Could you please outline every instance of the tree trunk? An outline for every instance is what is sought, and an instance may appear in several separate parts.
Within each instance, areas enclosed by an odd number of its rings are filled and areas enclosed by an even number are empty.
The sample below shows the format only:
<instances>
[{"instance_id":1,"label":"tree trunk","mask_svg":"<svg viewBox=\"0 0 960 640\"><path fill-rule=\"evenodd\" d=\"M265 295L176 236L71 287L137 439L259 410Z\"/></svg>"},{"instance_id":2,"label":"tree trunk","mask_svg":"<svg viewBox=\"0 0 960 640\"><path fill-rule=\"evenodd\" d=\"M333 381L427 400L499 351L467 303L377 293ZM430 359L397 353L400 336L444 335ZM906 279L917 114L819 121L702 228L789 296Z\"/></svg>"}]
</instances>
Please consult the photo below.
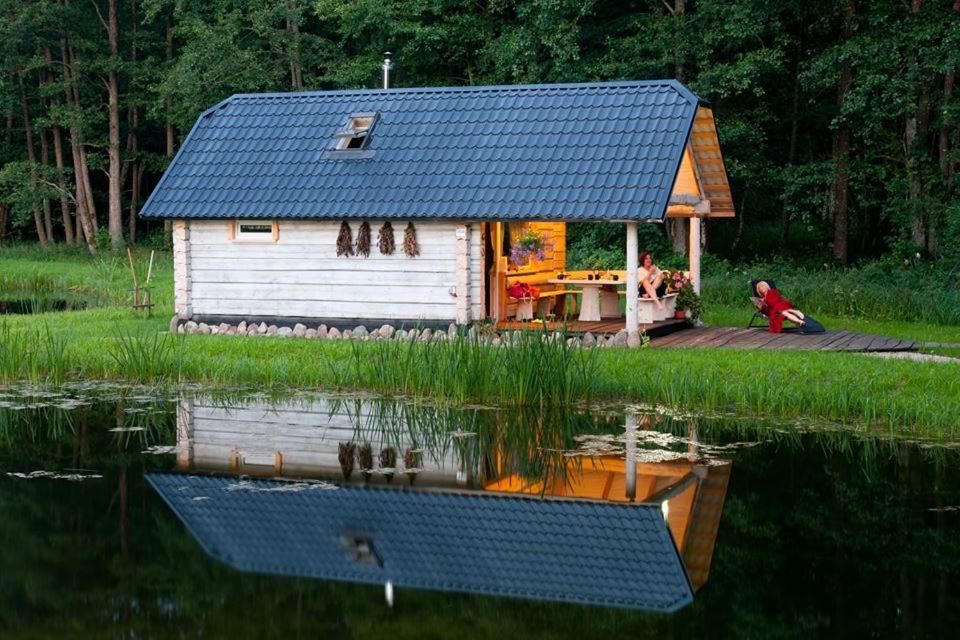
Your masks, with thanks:
<instances>
[{"instance_id":1,"label":"tree trunk","mask_svg":"<svg viewBox=\"0 0 960 640\"><path fill-rule=\"evenodd\" d=\"M665 229L675 253L684 254L688 253L689 225L688 220L682 218L664 219ZM674 0L672 12L675 23L682 28L685 12L686 0ZM680 81L684 81L685 71L683 63L684 51L675 51L674 66L674 76ZM683 39L678 37L677 41L682 43Z\"/></svg>"},{"instance_id":2,"label":"tree trunk","mask_svg":"<svg viewBox=\"0 0 960 640\"><path fill-rule=\"evenodd\" d=\"M13 106L8 103L4 139L7 149L11 148L12 144L12 134L14 122L14 115ZM0 202L0 245L2 245L7 232L7 227L10 209L9 204L4 202Z\"/></svg>"},{"instance_id":3,"label":"tree trunk","mask_svg":"<svg viewBox=\"0 0 960 640\"><path fill-rule=\"evenodd\" d=\"M922 188L918 158L923 152L924 139L929 120L928 93L925 82L921 82L920 93L916 101L914 112L906 118L904 130L904 144L906 159L906 171L908 179L908 207L911 218L911 239L916 246L923 248L929 248L928 222L920 199ZM918 65L918 55L915 48L911 48L908 57L908 69ZM911 0L910 11L915 17L922 9L922 0Z\"/></svg>"},{"instance_id":4,"label":"tree trunk","mask_svg":"<svg viewBox=\"0 0 960 640\"><path fill-rule=\"evenodd\" d=\"M952 123L948 116L945 116L941 125L939 133L938 147L939 165L941 174L947 184L950 185L953 172L953 163L950 157L950 146L949 139L952 128ZM952 97L956 76L955 70L951 70L945 77L943 87L943 101L946 113L950 113L947 108L952 101Z\"/></svg>"},{"instance_id":5,"label":"tree trunk","mask_svg":"<svg viewBox=\"0 0 960 640\"><path fill-rule=\"evenodd\" d=\"M63 152L62 132L59 123L55 122L51 127L54 149L58 186L60 193L60 205L65 235L66 245L73 245L75 237L65 179L65 166ZM44 46L44 55L48 68L53 68L52 52L49 46ZM57 98L51 98L51 103L56 106ZM51 70L49 78L53 82L53 74Z\"/></svg>"},{"instance_id":6,"label":"tree trunk","mask_svg":"<svg viewBox=\"0 0 960 640\"><path fill-rule=\"evenodd\" d=\"M945 114L939 131L938 150L940 172L947 187L948 194L952 193L953 181L953 176L955 168L955 163L950 156L950 137L955 128L955 124L950 116L949 108L953 99L953 93L956 77L956 68L951 68L945 77L943 87L943 110ZM960 18L960 0L954 0L953 10Z\"/></svg>"},{"instance_id":7,"label":"tree trunk","mask_svg":"<svg viewBox=\"0 0 960 640\"><path fill-rule=\"evenodd\" d=\"M83 238L86 242L90 254L95 254L96 213L93 203L89 175L86 169L86 162L81 133L79 129L75 124L71 124L69 131L72 157L73 161L76 196L76 234L78 241ZM61 57L63 65L63 71L66 81L64 88L66 102L75 108L79 107L77 102L76 81L71 64L75 59L65 38L61 38Z\"/></svg>"},{"instance_id":8,"label":"tree trunk","mask_svg":"<svg viewBox=\"0 0 960 640\"><path fill-rule=\"evenodd\" d=\"M9 218L9 205L0 201L0 245L2 245L6 236L7 222Z\"/></svg>"},{"instance_id":9,"label":"tree trunk","mask_svg":"<svg viewBox=\"0 0 960 640\"><path fill-rule=\"evenodd\" d=\"M790 135L788 147L787 167L791 167L795 164L797 150L799 115L800 91L800 61L803 54L803 31L805 22L801 18L800 31L797 41L792 90L790 125ZM780 233L780 250L782 254L786 251L789 241L790 218L789 211L789 203L784 196L782 203Z\"/></svg>"},{"instance_id":10,"label":"tree trunk","mask_svg":"<svg viewBox=\"0 0 960 640\"><path fill-rule=\"evenodd\" d=\"M44 225L48 241L55 244L52 223L52 209L50 199L45 197L42 201L42 205ZM45 167L49 166L49 146L46 129L39 129L38 132L41 144L41 156L40 163L41 167Z\"/></svg>"},{"instance_id":11,"label":"tree trunk","mask_svg":"<svg viewBox=\"0 0 960 640\"><path fill-rule=\"evenodd\" d=\"M33 190L37 189L38 183L36 167L36 157L30 115L30 110L23 79L23 72L19 71L18 78L21 94L22 112L30 172L31 186ZM31 198L32 202L32 210L37 234L41 248L46 248L47 242L47 237L41 214L41 210L35 199Z\"/></svg>"},{"instance_id":12,"label":"tree trunk","mask_svg":"<svg viewBox=\"0 0 960 640\"><path fill-rule=\"evenodd\" d=\"M300 49L300 28L299 24L300 16L300 10L297 0L288 0L287 5L288 10L287 29L290 36L290 45L288 52L291 81L291 86L293 90L299 90L303 88L303 82Z\"/></svg>"},{"instance_id":13,"label":"tree trunk","mask_svg":"<svg viewBox=\"0 0 960 640\"><path fill-rule=\"evenodd\" d=\"M97 218L92 186L90 180L90 175L84 143L81 136L80 153L81 173L84 184L84 193L86 201L86 207L89 214L89 222L92 226L93 231L95 235L99 228ZM72 94L73 105L75 109L80 110L82 104L79 85L79 80L72 67L71 70L72 81L70 87ZM72 65L78 62L78 57L72 45L68 43L69 49L69 58ZM89 240L93 243L93 237Z\"/></svg>"},{"instance_id":14,"label":"tree trunk","mask_svg":"<svg viewBox=\"0 0 960 640\"><path fill-rule=\"evenodd\" d=\"M55 125L52 130L54 145L55 160L57 169L58 186L60 193L60 205L65 235L66 245L73 245L75 241L74 229L71 214L69 199L67 193L65 177L62 134L59 126Z\"/></svg>"},{"instance_id":15,"label":"tree trunk","mask_svg":"<svg viewBox=\"0 0 960 640\"><path fill-rule=\"evenodd\" d=\"M165 131L166 133L166 155L172 158L175 152L175 140L173 124L171 120L172 114L172 97L168 94L165 99L166 115ZM172 15L168 15L166 23L166 60L169 65L173 58L173 28ZM168 219L164 220L164 236L165 240L172 243L172 221Z\"/></svg>"},{"instance_id":16,"label":"tree trunk","mask_svg":"<svg viewBox=\"0 0 960 640\"><path fill-rule=\"evenodd\" d=\"M175 151L175 143L174 128L172 122L172 109L173 107L172 98L169 94L165 97L166 119L165 125L166 141L166 155L171 158ZM168 66L173 59L173 26L172 15L168 15L166 23L166 45L165 58Z\"/></svg>"},{"instance_id":17,"label":"tree trunk","mask_svg":"<svg viewBox=\"0 0 960 640\"><path fill-rule=\"evenodd\" d=\"M129 109L128 154L133 163L131 169L132 177L131 198L129 207L128 228L128 237L131 244L136 243L136 223L140 190L141 162L138 156L138 143L139 109L134 103ZM138 54L136 46L137 42L137 0L131 0L130 6L132 19L131 58L132 68L136 69Z\"/></svg>"},{"instance_id":18,"label":"tree trunk","mask_svg":"<svg viewBox=\"0 0 960 640\"><path fill-rule=\"evenodd\" d=\"M131 197L129 211L129 234L131 243L135 243L136 239L136 221L138 214L139 201L141 191L143 167L139 160L134 163L132 170L132 184Z\"/></svg>"},{"instance_id":19,"label":"tree trunk","mask_svg":"<svg viewBox=\"0 0 960 640\"><path fill-rule=\"evenodd\" d=\"M736 256L744 227L746 207L747 196L749 192L749 185L747 185L741 197L741 205L737 208L738 214L738 224L736 233L733 241L731 245L731 251L732 255Z\"/></svg>"},{"instance_id":20,"label":"tree trunk","mask_svg":"<svg viewBox=\"0 0 960 640\"><path fill-rule=\"evenodd\" d=\"M118 29L117 0L108 0L108 20L107 27L110 56L110 66L107 85L108 92L108 227L112 246L116 248L123 245L120 172L121 167L119 97L119 83L117 69L119 63L118 52Z\"/></svg>"},{"instance_id":21,"label":"tree trunk","mask_svg":"<svg viewBox=\"0 0 960 640\"><path fill-rule=\"evenodd\" d=\"M832 136L832 155L834 163L834 178L831 196L831 201L834 224L833 252L837 263L846 264L848 260L849 204L849 168L850 134L849 125L842 118ZM838 112L841 111L852 86L853 73L852 66L849 60L844 59L841 64L837 87L837 100ZM853 34L853 23L855 16L855 0L849 0L844 8L844 20L843 35L845 40L851 39Z\"/></svg>"},{"instance_id":22,"label":"tree trunk","mask_svg":"<svg viewBox=\"0 0 960 640\"><path fill-rule=\"evenodd\" d=\"M675 52L675 78L681 82L685 82L685 68L683 62L686 51ZM685 10L686 0L674 0L673 14L677 22L682 27L685 14ZM685 43L685 38L679 37L676 41Z\"/></svg>"},{"instance_id":23,"label":"tree trunk","mask_svg":"<svg viewBox=\"0 0 960 640\"><path fill-rule=\"evenodd\" d=\"M13 133L14 115L14 110L12 105L8 105L6 117L6 123L4 139L6 149L12 148L13 140L12 131ZM10 73L10 77L11 83L14 79L14 73Z\"/></svg>"},{"instance_id":24,"label":"tree trunk","mask_svg":"<svg viewBox=\"0 0 960 640\"><path fill-rule=\"evenodd\" d=\"M49 242L55 243L55 239L53 234L51 201L45 196L42 200L42 205L44 226L46 235ZM49 145L47 137L47 131L41 127L38 131L41 145L40 165L45 169L49 164ZM43 68L38 75L38 85L41 95L40 102L41 106L46 106L46 99L42 97L44 88L48 81L47 76L47 71Z\"/></svg>"}]
</instances>

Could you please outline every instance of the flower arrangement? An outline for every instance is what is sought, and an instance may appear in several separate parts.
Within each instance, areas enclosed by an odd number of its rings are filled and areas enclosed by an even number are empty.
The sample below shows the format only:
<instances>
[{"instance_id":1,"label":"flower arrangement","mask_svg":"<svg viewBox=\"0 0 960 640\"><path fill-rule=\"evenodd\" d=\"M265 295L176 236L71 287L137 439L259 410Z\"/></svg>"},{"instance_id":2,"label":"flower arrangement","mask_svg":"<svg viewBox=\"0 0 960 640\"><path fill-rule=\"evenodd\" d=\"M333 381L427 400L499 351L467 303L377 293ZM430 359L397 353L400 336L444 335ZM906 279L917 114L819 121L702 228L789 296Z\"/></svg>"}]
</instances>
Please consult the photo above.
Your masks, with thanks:
<instances>
[{"instance_id":1,"label":"flower arrangement","mask_svg":"<svg viewBox=\"0 0 960 640\"><path fill-rule=\"evenodd\" d=\"M509 262L515 266L522 266L527 264L532 260L544 260L546 257L546 251L552 248L552 244L548 243L544 235L529 229L524 229L514 240L511 244Z\"/></svg>"},{"instance_id":2,"label":"flower arrangement","mask_svg":"<svg viewBox=\"0 0 960 640\"><path fill-rule=\"evenodd\" d=\"M684 271L672 271L664 270L664 280L667 286L668 292L675 293L680 291L690 282Z\"/></svg>"}]
</instances>

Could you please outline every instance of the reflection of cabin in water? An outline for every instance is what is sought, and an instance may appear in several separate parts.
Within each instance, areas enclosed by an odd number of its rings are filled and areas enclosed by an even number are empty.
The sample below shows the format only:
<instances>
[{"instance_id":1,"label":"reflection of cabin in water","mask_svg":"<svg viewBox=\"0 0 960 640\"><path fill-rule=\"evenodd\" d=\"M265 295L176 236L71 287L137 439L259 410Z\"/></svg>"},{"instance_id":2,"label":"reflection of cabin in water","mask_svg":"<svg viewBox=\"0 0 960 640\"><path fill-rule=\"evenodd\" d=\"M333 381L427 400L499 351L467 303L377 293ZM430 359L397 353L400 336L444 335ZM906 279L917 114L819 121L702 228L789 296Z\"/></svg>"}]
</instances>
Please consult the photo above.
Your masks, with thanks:
<instances>
[{"instance_id":1,"label":"reflection of cabin in water","mask_svg":"<svg viewBox=\"0 0 960 640\"><path fill-rule=\"evenodd\" d=\"M707 459L697 453L695 436L684 453L638 447L636 417L628 415L624 451L597 456L559 452L548 473L532 478L518 470L523 464L514 456L542 455L536 451L512 452L475 434L435 434L414 424L417 415L396 404L370 400L317 401L292 404L215 404L197 400L182 400L178 413L177 461L181 472L207 471L261 477L310 478L338 482L330 489L277 490L286 486L258 480L240 486L228 478L185 480L183 476L154 476L153 483L210 553L240 569L394 585L671 611L685 605L707 580L731 468L729 460ZM371 444L373 466L366 478L358 465L345 484L341 443ZM552 581L570 580L566 596L543 582L531 564L497 549L520 548L537 563L567 566ZM592 562L606 554L622 560L598 570L617 573L606 587L570 577L580 571L589 574ZM349 560L342 536L352 536L377 552L358 568ZM282 566L262 537L274 537L280 547L293 546L302 555ZM395 467L380 469L378 454L389 447L397 453ZM609 585L629 576L631 595L623 596ZM417 564L436 561L440 575L427 576ZM407 451L417 451L416 469L403 466ZM508 580L484 575L495 568L513 574ZM324 535L302 538L298 526ZM473 571L473 578L457 581L453 577ZM636 586L638 574L648 579L642 588ZM510 524L518 519L529 524L517 528ZM424 545L444 555L437 560ZM479 540L477 531L486 531L487 540ZM604 535L587 534L593 526Z\"/></svg>"}]
</instances>

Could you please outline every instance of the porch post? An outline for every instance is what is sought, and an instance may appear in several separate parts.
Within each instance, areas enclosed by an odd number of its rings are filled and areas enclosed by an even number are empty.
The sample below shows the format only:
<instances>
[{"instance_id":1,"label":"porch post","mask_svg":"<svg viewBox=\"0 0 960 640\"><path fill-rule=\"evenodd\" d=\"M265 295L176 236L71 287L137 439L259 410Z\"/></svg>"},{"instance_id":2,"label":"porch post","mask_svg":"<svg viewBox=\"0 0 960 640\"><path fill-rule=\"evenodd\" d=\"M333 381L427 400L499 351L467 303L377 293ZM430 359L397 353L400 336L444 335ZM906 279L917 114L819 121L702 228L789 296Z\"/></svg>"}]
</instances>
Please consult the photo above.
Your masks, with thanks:
<instances>
[{"instance_id":1,"label":"porch post","mask_svg":"<svg viewBox=\"0 0 960 640\"><path fill-rule=\"evenodd\" d=\"M638 419L637 414L631 411L627 411L625 418L625 496L630 502L634 502L636 498L637 472L637 457L636 453L637 443Z\"/></svg>"},{"instance_id":2,"label":"porch post","mask_svg":"<svg viewBox=\"0 0 960 640\"><path fill-rule=\"evenodd\" d=\"M469 255L470 247L470 236L471 226L467 224L457 225L455 232L456 242L456 269L455 290L457 295L456 304L456 325L466 325L470 323L470 284L471 280Z\"/></svg>"},{"instance_id":3,"label":"porch post","mask_svg":"<svg viewBox=\"0 0 960 640\"><path fill-rule=\"evenodd\" d=\"M638 279L638 232L637 221L626 222L626 328L629 346L639 346L640 342L639 332L638 311L639 286Z\"/></svg>"},{"instance_id":4,"label":"porch post","mask_svg":"<svg viewBox=\"0 0 960 640\"><path fill-rule=\"evenodd\" d=\"M689 269L691 282L695 292L699 295L701 287L701 271L700 267L701 257L701 227L702 221L700 217L694 216L690 218L689 231Z\"/></svg>"}]
</instances>

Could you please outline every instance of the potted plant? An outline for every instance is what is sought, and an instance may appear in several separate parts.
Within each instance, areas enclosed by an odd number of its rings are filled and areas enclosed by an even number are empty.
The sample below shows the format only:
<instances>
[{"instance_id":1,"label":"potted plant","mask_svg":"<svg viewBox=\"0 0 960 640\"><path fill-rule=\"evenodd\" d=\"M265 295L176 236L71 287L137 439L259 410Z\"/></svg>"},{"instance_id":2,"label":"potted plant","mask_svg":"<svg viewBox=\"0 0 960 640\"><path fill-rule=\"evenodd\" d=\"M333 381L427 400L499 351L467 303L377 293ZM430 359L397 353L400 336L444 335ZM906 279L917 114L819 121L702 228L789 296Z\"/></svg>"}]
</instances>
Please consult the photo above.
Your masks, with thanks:
<instances>
[{"instance_id":1,"label":"potted plant","mask_svg":"<svg viewBox=\"0 0 960 640\"><path fill-rule=\"evenodd\" d=\"M511 245L509 261L513 265L518 267L527 265L532 260L544 260L548 249L552 248L552 244L548 243L545 236L530 229L524 229L514 240Z\"/></svg>"},{"instance_id":2,"label":"potted plant","mask_svg":"<svg viewBox=\"0 0 960 640\"><path fill-rule=\"evenodd\" d=\"M703 305L701 297L695 292L692 284L688 281L678 290L676 302L678 313L682 313L689 318L691 322L696 323L700 318L703 312Z\"/></svg>"}]
</instances>

